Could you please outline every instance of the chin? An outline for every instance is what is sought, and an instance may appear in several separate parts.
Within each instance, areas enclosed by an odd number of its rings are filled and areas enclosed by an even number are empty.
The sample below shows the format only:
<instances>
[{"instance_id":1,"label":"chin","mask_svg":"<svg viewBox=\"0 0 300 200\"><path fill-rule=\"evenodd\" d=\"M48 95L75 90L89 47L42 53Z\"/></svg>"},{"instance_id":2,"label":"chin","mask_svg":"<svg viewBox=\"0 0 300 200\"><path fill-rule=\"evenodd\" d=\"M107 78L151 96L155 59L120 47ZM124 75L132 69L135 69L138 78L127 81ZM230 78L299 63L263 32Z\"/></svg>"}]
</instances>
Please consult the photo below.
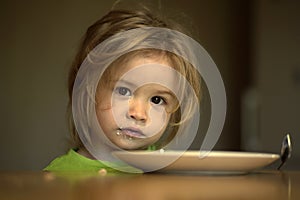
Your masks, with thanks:
<instances>
[{"instance_id":1,"label":"chin","mask_svg":"<svg viewBox=\"0 0 300 200\"><path fill-rule=\"evenodd\" d=\"M118 142L116 145L120 148L126 150L145 150L147 147L147 145L136 144L130 141L131 142L126 142L120 141L122 142Z\"/></svg>"}]
</instances>

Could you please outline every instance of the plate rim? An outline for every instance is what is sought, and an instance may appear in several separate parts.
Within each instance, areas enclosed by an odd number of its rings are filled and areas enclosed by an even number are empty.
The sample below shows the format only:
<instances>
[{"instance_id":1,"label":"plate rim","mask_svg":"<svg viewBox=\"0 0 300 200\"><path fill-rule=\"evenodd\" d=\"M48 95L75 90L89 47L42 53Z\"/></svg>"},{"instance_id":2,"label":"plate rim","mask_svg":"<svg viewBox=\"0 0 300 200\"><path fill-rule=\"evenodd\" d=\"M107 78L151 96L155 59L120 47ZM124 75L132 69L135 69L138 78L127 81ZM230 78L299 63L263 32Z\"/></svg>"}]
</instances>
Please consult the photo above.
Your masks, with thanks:
<instances>
[{"instance_id":1,"label":"plate rim","mask_svg":"<svg viewBox=\"0 0 300 200\"><path fill-rule=\"evenodd\" d=\"M222 158L229 157L236 157L248 158L253 157L258 158L256 157L261 157L266 158L264 157L273 158L280 158L280 155L275 153L262 152L258 152L238 151L218 151L220 150L212 151L208 151L190 150L186 151L172 150L167 150L161 151L157 150L155 151L139 150L135 150L133 151L113 151L112 153L116 155L118 154L139 155L146 155L167 156L177 156L180 154L179 158L183 156L188 157L193 157L198 154L199 155L202 153L206 155L202 158L209 157L218 157Z\"/></svg>"},{"instance_id":2,"label":"plate rim","mask_svg":"<svg viewBox=\"0 0 300 200\"><path fill-rule=\"evenodd\" d=\"M242 173L253 171L260 168L265 167L276 161L280 158L280 154L268 153L255 152L237 151L202 151L202 153L208 153L207 155L200 157L199 151L195 150L183 151L174 151L170 150L162 151L153 151L135 150L133 151L117 151L113 152L115 156L127 163L141 169L146 172L151 171L200 171L223 172L244 172ZM153 158L157 161L157 159L164 159L164 155L166 161L170 159L174 161L162 167L158 165L148 162L147 159L154 161ZM150 165L150 167L141 162L146 159L146 163ZM222 166L216 163L220 162L220 161L225 163ZM236 162L237 166L233 166L231 162ZM182 164L186 162L191 164ZM255 161L255 163L251 162ZM252 163L249 165L247 164Z\"/></svg>"}]
</instances>

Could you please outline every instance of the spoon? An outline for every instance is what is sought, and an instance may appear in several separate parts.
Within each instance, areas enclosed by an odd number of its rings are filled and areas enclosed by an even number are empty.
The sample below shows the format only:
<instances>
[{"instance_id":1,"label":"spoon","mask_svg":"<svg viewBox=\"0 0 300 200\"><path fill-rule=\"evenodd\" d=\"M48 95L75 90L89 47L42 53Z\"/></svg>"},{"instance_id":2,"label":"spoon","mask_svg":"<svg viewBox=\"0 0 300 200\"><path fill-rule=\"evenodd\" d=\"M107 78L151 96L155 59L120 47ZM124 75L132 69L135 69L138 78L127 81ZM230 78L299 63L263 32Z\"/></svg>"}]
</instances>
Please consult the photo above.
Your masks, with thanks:
<instances>
[{"instance_id":1,"label":"spoon","mask_svg":"<svg viewBox=\"0 0 300 200\"><path fill-rule=\"evenodd\" d=\"M282 142L280 158L281 158L281 163L277 169L280 170L281 168L291 156L292 150L292 146L290 134L288 133L284 138Z\"/></svg>"}]
</instances>

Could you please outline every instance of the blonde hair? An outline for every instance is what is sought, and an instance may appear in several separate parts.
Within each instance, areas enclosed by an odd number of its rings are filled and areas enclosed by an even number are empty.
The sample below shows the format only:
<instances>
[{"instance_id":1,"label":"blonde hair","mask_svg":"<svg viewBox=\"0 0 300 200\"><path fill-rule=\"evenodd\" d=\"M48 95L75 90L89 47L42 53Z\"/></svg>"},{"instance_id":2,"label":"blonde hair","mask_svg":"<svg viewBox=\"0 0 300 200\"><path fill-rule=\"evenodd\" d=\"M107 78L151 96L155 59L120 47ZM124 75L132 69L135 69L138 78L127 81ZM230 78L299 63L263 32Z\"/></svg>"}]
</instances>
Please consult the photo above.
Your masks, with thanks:
<instances>
[{"instance_id":1,"label":"blonde hair","mask_svg":"<svg viewBox=\"0 0 300 200\"><path fill-rule=\"evenodd\" d=\"M88 28L83 41L72 65L69 75L69 102L68 107L69 113L69 120L73 145L78 148L84 148L83 144L79 137L74 124L71 111L72 101L72 92L75 79L79 69L83 61L96 46L108 38L122 32L137 28L150 27L168 28L170 29L183 31L178 26L173 23L167 23L153 16L147 10L139 11L135 11L115 10L111 11L98 21ZM162 56L161 58L165 59L172 64L172 67L180 73L190 84L195 92L197 99L190 99L186 93L184 98L187 103L186 109L188 114L186 114L187 118L182 119L182 114L180 109L178 109L171 115L168 137L163 140L165 141L159 141L159 146L162 146L169 142L175 136L178 129L178 126L186 120L195 112L193 105L199 102L201 97L200 90L200 75L196 69L188 62L181 57L167 51L155 49L139 49L125 54L115 61L110 66L116 65L116 63L129 59L135 56L145 55L148 56ZM110 73L111 67L108 67L104 73ZM148 37L145 34L142 38ZM102 77L109 77L105 75Z\"/></svg>"}]
</instances>

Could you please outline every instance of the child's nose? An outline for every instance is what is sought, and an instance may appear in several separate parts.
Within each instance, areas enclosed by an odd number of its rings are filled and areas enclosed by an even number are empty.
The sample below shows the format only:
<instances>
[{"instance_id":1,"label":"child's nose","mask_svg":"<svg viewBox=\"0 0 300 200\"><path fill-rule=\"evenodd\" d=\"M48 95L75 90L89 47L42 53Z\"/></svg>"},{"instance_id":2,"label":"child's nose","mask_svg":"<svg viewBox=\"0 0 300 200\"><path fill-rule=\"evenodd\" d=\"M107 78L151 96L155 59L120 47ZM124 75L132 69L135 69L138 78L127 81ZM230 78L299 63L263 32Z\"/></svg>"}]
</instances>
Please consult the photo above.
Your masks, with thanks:
<instances>
[{"instance_id":1,"label":"child's nose","mask_svg":"<svg viewBox=\"0 0 300 200\"><path fill-rule=\"evenodd\" d=\"M148 118L147 112L148 108L147 102L145 102L142 100L136 99L134 98L130 100L129 103L128 117L137 121L144 122L146 122Z\"/></svg>"}]
</instances>

